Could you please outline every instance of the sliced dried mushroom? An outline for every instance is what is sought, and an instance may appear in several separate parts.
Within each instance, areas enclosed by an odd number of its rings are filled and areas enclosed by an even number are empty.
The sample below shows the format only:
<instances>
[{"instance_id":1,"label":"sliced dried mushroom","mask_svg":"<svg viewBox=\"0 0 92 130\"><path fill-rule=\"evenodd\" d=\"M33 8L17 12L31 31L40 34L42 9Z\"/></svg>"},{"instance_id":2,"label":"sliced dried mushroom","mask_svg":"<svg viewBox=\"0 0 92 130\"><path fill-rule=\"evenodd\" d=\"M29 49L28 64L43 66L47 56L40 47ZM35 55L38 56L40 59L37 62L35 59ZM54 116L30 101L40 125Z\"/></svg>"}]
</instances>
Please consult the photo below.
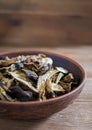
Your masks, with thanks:
<instances>
[{"instance_id":1,"label":"sliced dried mushroom","mask_svg":"<svg viewBox=\"0 0 92 130\"><path fill-rule=\"evenodd\" d=\"M70 92L71 90L71 86L72 82L68 83L62 82L60 84L62 87L66 92Z\"/></svg>"},{"instance_id":2,"label":"sliced dried mushroom","mask_svg":"<svg viewBox=\"0 0 92 130\"><path fill-rule=\"evenodd\" d=\"M15 57L10 59L6 60L8 59L4 60L0 60L0 66L2 67L6 67L10 65L15 63L17 61L17 57Z\"/></svg>"},{"instance_id":3,"label":"sliced dried mushroom","mask_svg":"<svg viewBox=\"0 0 92 130\"><path fill-rule=\"evenodd\" d=\"M51 94L52 93L54 94L51 96L55 97L55 94L53 90L52 89L51 83L50 79L47 79L46 82L46 89L47 93Z\"/></svg>"},{"instance_id":4,"label":"sliced dried mushroom","mask_svg":"<svg viewBox=\"0 0 92 130\"><path fill-rule=\"evenodd\" d=\"M55 92L55 91L60 92L65 92L65 91L62 86L61 86L58 84L51 82L51 80L49 78L47 81L47 89L48 87L52 89L51 90Z\"/></svg>"},{"instance_id":5,"label":"sliced dried mushroom","mask_svg":"<svg viewBox=\"0 0 92 130\"><path fill-rule=\"evenodd\" d=\"M45 100L46 99L45 94L46 80L50 78L59 71L56 70L51 70L49 71L45 74L43 76L39 76L37 86L38 92L39 90L39 98L40 100ZM43 99L41 99L41 98L42 98Z\"/></svg>"},{"instance_id":6,"label":"sliced dried mushroom","mask_svg":"<svg viewBox=\"0 0 92 130\"><path fill-rule=\"evenodd\" d=\"M0 72L4 70L7 70L11 67L1 67L0 70Z\"/></svg>"},{"instance_id":7,"label":"sliced dried mushroom","mask_svg":"<svg viewBox=\"0 0 92 130\"><path fill-rule=\"evenodd\" d=\"M26 76L30 79L38 80L36 79L38 79L38 75L33 71L24 69L22 69L22 72L24 72Z\"/></svg>"},{"instance_id":8,"label":"sliced dried mushroom","mask_svg":"<svg viewBox=\"0 0 92 130\"><path fill-rule=\"evenodd\" d=\"M52 66L53 62L53 60L51 58L47 57L43 58L40 60L40 67L42 67L48 65L48 64Z\"/></svg>"},{"instance_id":9,"label":"sliced dried mushroom","mask_svg":"<svg viewBox=\"0 0 92 130\"><path fill-rule=\"evenodd\" d=\"M74 79L74 77L72 73L70 73L64 77L63 80L63 81L68 83L73 81Z\"/></svg>"},{"instance_id":10,"label":"sliced dried mushroom","mask_svg":"<svg viewBox=\"0 0 92 130\"><path fill-rule=\"evenodd\" d=\"M37 89L33 87L31 83L23 73L19 73L18 71L14 72L9 72L9 74L11 74L14 78L20 82L26 86L24 87L26 87L31 90L38 93L38 90Z\"/></svg>"},{"instance_id":11,"label":"sliced dried mushroom","mask_svg":"<svg viewBox=\"0 0 92 130\"><path fill-rule=\"evenodd\" d=\"M45 91L45 86L46 88L45 83L46 82L42 82L39 90L39 99L40 101L45 100L46 100Z\"/></svg>"},{"instance_id":12,"label":"sliced dried mushroom","mask_svg":"<svg viewBox=\"0 0 92 130\"><path fill-rule=\"evenodd\" d=\"M41 88L41 84L45 84L46 80L50 78L57 73L58 73L58 70L55 70L53 69L49 71L48 72L41 76L39 76L37 85L37 89L40 90Z\"/></svg>"},{"instance_id":13,"label":"sliced dried mushroom","mask_svg":"<svg viewBox=\"0 0 92 130\"><path fill-rule=\"evenodd\" d=\"M14 80L14 78L10 79L3 77L4 78L0 81L6 86L7 86L7 89L10 88L10 87L12 84Z\"/></svg>"},{"instance_id":14,"label":"sliced dried mushroom","mask_svg":"<svg viewBox=\"0 0 92 130\"><path fill-rule=\"evenodd\" d=\"M40 74L43 74L50 70L52 68L53 60L51 58L47 57L43 58L39 61L39 68Z\"/></svg>"},{"instance_id":15,"label":"sliced dried mushroom","mask_svg":"<svg viewBox=\"0 0 92 130\"><path fill-rule=\"evenodd\" d=\"M59 73L56 80L56 84L58 84L60 80L64 77L64 74L63 73Z\"/></svg>"},{"instance_id":16,"label":"sliced dried mushroom","mask_svg":"<svg viewBox=\"0 0 92 130\"><path fill-rule=\"evenodd\" d=\"M75 76L65 68L61 67L54 66L53 59L43 54L39 54L37 55L20 55L11 58L7 56L5 57L0 57L0 100L7 101L29 101L33 101L37 100L42 101L46 100L50 98L54 98L58 96L62 95L71 91L79 84L80 80L77 75Z\"/></svg>"},{"instance_id":17,"label":"sliced dried mushroom","mask_svg":"<svg viewBox=\"0 0 92 130\"><path fill-rule=\"evenodd\" d=\"M56 67L56 69L62 73L67 74L68 72L68 70L67 70L62 67Z\"/></svg>"},{"instance_id":18,"label":"sliced dried mushroom","mask_svg":"<svg viewBox=\"0 0 92 130\"><path fill-rule=\"evenodd\" d=\"M21 56L19 56L17 57L17 61L22 62L24 62L25 61L27 57L23 55Z\"/></svg>"},{"instance_id":19,"label":"sliced dried mushroom","mask_svg":"<svg viewBox=\"0 0 92 130\"><path fill-rule=\"evenodd\" d=\"M20 101L28 101L32 100L32 92L30 91L24 91L21 87L17 86L13 86L10 88L10 92L7 93L11 96L11 97L16 99Z\"/></svg>"},{"instance_id":20,"label":"sliced dried mushroom","mask_svg":"<svg viewBox=\"0 0 92 130\"><path fill-rule=\"evenodd\" d=\"M14 101L6 92L0 85L0 99L4 101Z\"/></svg>"},{"instance_id":21,"label":"sliced dried mushroom","mask_svg":"<svg viewBox=\"0 0 92 130\"><path fill-rule=\"evenodd\" d=\"M33 55L27 59L24 63L24 65L29 67L30 70L31 68L31 70L36 72L40 75L44 74L45 73L52 68L53 60L51 58L47 57L46 56L41 54L42 55L35 56L37 55Z\"/></svg>"},{"instance_id":22,"label":"sliced dried mushroom","mask_svg":"<svg viewBox=\"0 0 92 130\"><path fill-rule=\"evenodd\" d=\"M19 62L16 62L15 65L16 68L20 70L24 68L24 67L23 63Z\"/></svg>"},{"instance_id":23,"label":"sliced dried mushroom","mask_svg":"<svg viewBox=\"0 0 92 130\"><path fill-rule=\"evenodd\" d=\"M2 93L5 92L4 89L3 90L0 86L0 100L6 101L6 99Z\"/></svg>"}]
</instances>

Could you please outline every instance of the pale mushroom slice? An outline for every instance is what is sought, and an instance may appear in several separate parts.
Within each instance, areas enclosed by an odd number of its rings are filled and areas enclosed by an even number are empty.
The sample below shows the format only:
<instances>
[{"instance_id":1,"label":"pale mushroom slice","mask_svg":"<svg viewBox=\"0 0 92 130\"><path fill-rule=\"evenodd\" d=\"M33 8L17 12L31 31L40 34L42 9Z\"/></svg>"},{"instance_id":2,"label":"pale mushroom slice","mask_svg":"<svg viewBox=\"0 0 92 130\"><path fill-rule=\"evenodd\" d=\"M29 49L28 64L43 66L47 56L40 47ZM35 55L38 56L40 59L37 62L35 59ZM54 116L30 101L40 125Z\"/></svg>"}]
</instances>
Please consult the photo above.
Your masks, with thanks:
<instances>
[{"instance_id":1,"label":"pale mushroom slice","mask_svg":"<svg viewBox=\"0 0 92 130\"><path fill-rule=\"evenodd\" d=\"M63 78L64 74L63 73L59 73L58 75L55 83L58 84L61 79Z\"/></svg>"},{"instance_id":2,"label":"pale mushroom slice","mask_svg":"<svg viewBox=\"0 0 92 130\"><path fill-rule=\"evenodd\" d=\"M6 86L8 87L5 87L7 91L9 89L14 81L14 78L10 79L3 77L2 81L1 82Z\"/></svg>"},{"instance_id":3,"label":"pale mushroom slice","mask_svg":"<svg viewBox=\"0 0 92 130\"><path fill-rule=\"evenodd\" d=\"M42 82L40 87L39 94L39 101L41 101L46 100L46 96L45 93L46 93L45 89L46 85L45 86L44 82ZM41 79L41 81L42 81L42 80Z\"/></svg>"},{"instance_id":4,"label":"pale mushroom slice","mask_svg":"<svg viewBox=\"0 0 92 130\"><path fill-rule=\"evenodd\" d=\"M12 84L14 80L14 78L9 79L7 78L0 72L0 83L1 83L5 86L6 90L8 90ZM8 71L7 72L8 74Z\"/></svg>"},{"instance_id":5,"label":"pale mushroom slice","mask_svg":"<svg viewBox=\"0 0 92 130\"><path fill-rule=\"evenodd\" d=\"M7 70L11 67L0 67L0 71L5 70Z\"/></svg>"},{"instance_id":6,"label":"pale mushroom slice","mask_svg":"<svg viewBox=\"0 0 92 130\"><path fill-rule=\"evenodd\" d=\"M10 102L14 101L15 101L15 100L11 98L1 86L0 87L0 99L4 101L12 101Z\"/></svg>"},{"instance_id":7,"label":"pale mushroom slice","mask_svg":"<svg viewBox=\"0 0 92 130\"><path fill-rule=\"evenodd\" d=\"M53 99L55 96L55 94L53 90L52 91L51 83L50 79L47 79L46 82L46 90L48 94L52 94Z\"/></svg>"},{"instance_id":8,"label":"pale mushroom slice","mask_svg":"<svg viewBox=\"0 0 92 130\"><path fill-rule=\"evenodd\" d=\"M0 66L5 67L6 67L17 62L23 62L30 56L26 56L22 55L21 56L10 58L6 56L4 60L0 60Z\"/></svg>"},{"instance_id":9,"label":"pale mushroom slice","mask_svg":"<svg viewBox=\"0 0 92 130\"><path fill-rule=\"evenodd\" d=\"M17 57L17 61L22 62L24 62L25 61L27 57L23 55Z\"/></svg>"},{"instance_id":10,"label":"pale mushroom slice","mask_svg":"<svg viewBox=\"0 0 92 130\"><path fill-rule=\"evenodd\" d=\"M0 80L2 80L4 76L3 75L0 71Z\"/></svg>"},{"instance_id":11,"label":"pale mushroom slice","mask_svg":"<svg viewBox=\"0 0 92 130\"><path fill-rule=\"evenodd\" d=\"M45 84L46 80L50 78L54 75L60 71L53 69L49 71L44 74L45 75L39 76L37 86L38 91L42 88L41 85L42 83Z\"/></svg>"},{"instance_id":12,"label":"pale mushroom slice","mask_svg":"<svg viewBox=\"0 0 92 130\"><path fill-rule=\"evenodd\" d=\"M7 71L11 70L9 71L15 71L16 69L15 64L11 64L10 66L4 67L0 67L0 72L5 71L7 74Z\"/></svg>"},{"instance_id":13,"label":"pale mushroom slice","mask_svg":"<svg viewBox=\"0 0 92 130\"><path fill-rule=\"evenodd\" d=\"M0 60L0 66L5 67L9 66L9 65L13 64L17 61L17 57L14 57L14 58L2 60Z\"/></svg>"},{"instance_id":14,"label":"pale mushroom slice","mask_svg":"<svg viewBox=\"0 0 92 130\"><path fill-rule=\"evenodd\" d=\"M65 92L65 91L61 85L51 82L51 80L49 78L47 81L47 87L46 85L47 90L51 90L55 92L55 91L58 92Z\"/></svg>"},{"instance_id":15,"label":"pale mushroom slice","mask_svg":"<svg viewBox=\"0 0 92 130\"><path fill-rule=\"evenodd\" d=\"M32 84L29 80L25 75L26 74L21 73L17 71L13 71L15 72L9 72L9 74L11 74L15 79L23 84L29 89L37 93L38 93L38 91Z\"/></svg>"},{"instance_id":16,"label":"pale mushroom slice","mask_svg":"<svg viewBox=\"0 0 92 130\"><path fill-rule=\"evenodd\" d=\"M60 67L54 67L60 72L66 74L68 73L68 70L64 69L66 68Z\"/></svg>"},{"instance_id":17,"label":"pale mushroom slice","mask_svg":"<svg viewBox=\"0 0 92 130\"><path fill-rule=\"evenodd\" d=\"M41 76L39 76L37 85L37 89L39 92L39 98L40 100L44 100L42 99L44 98L40 99L42 98L40 97L44 97L45 93L46 81L46 80L50 78L55 74L59 72L56 70L51 70L49 71L43 75Z\"/></svg>"},{"instance_id":18,"label":"pale mushroom slice","mask_svg":"<svg viewBox=\"0 0 92 130\"><path fill-rule=\"evenodd\" d=\"M0 99L4 101L6 101L6 99L2 93L5 92L4 89L1 88L1 85L0 87Z\"/></svg>"},{"instance_id":19,"label":"pale mushroom slice","mask_svg":"<svg viewBox=\"0 0 92 130\"><path fill-rule=\"evenodd\" d=\"M65 91L62 86L55 83L50 84L52 85L52 90L58 92L65 92Z\"/></svg>"},{"instance_id":20,"label":"pale mushroom slice","mask_svg":"<svg viewBox=\"0 0 92 130\"><path fill-rule=\"evenodd\" d=\"M44 58L43 57L40 61L40 64L44 65L48 65L48 64L52 65L53 64L53 60L51 58L47 57Z\"/></svg>"}]
</instances>

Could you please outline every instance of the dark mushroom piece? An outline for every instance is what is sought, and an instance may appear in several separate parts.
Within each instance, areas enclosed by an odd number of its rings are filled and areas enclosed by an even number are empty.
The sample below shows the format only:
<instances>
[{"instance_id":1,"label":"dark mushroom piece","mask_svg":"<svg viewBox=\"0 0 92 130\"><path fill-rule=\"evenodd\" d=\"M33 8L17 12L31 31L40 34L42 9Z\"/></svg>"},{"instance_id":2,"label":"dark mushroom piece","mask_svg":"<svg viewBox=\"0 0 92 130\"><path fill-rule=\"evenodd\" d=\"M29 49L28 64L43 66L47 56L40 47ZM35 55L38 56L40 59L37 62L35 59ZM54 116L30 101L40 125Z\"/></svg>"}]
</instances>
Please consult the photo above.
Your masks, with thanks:
<instances>
[{"instance_id":1,"label":"dark mushroom piece","mask_svg":"<svg viewBox=\"0 0 92 130\"><path fill-rule=\"evenodd\" d=\"M27 78L35 80L39 79L38 78L38 76L34 71L22 69L22 73L23 71L24 73L27 77Z\"/></svg>"},{"instance_id":2,"label":"dark mushroom piece","mask_svg":"<svg viewBox=\"0 0 92 130\"><path fill-rule=\"evenodd\" d=\"M24 68L24 67L23 63L19 62L16 62L15 65L16 68L20 70Z\"/></svg>"},{"instance_id":3,"label":"dark mushroom piece","mask_svg":"<svg viewBox=\"0 0 92 130\"><path fill-rule=\"evenodd\" d=\"M21 87L17 86L13 86L10 88L10 92L8 93L11 97L20 101L28 101L32 100L32 95L33 95L31 91L24 91Z\"/></svg>"},{"instance_id":4,"label":"dark mushroom piece","mask_svg":"<svg viewBox=\"0 0 92 130\"><path fill-rule=\"evenodd\" d=\"M60 84L65 91L66 93L71 91L71 88L72 82L68 83L62 82Z\"/></svg>"},{"instance_id":5,"label":"dark mushroom piece","mask_svg":"<svg viewBox=\"0 0 92 130\"><path fill-rule=\"evenodd\" d=\"M75 89L80 83L80 77L77 75L76 75L72 83L72 89Z\"/></svg>"},{"instance_id":6,"label":"dark mushroom piece","mask_svg":"<svg viewBox=\"0 0 92 130\"><path fill-rule=\"evenodd\" d=\"M68 83L73 81L74 79L74 77L72 73L70 73L64 77L63 80L64 82Z\"/></svg>"}]
</instances>

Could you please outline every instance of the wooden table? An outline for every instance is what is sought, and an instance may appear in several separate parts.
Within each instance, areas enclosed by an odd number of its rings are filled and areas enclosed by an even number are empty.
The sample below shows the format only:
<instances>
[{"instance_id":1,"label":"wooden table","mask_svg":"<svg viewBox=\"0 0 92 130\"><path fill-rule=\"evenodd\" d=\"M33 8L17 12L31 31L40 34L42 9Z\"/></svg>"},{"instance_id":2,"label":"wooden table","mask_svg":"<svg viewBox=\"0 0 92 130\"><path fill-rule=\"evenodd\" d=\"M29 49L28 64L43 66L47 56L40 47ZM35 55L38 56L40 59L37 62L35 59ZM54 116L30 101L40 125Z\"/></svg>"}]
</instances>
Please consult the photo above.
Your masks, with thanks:
<instances>
[{"instance_id":1,"label":"wooden table","mask_svg":"<svg viewBox=\"0 0 92 130\"><path fill-rule=\"evenodd\" d=\"M20 121L16 120L4 119L0 118L0 130L37 130L74 130L92 130L92 85L91 87L92 83L92 46L85 46L81 45L83 46L70 47L66 47L50 48L46 48L43 50L47 49L51 50L53 52L62 53L68 56L69 56L77 61L81 64L82 64L87 73L87 79L86 84L82 92L79 97L80 98L77 98L75 102L67 108L60 112L53 115L47 119L43 120L29 121ZM9 48L3 49L5 48L0 48L1 51L7 50L11 50L14 48ZM14 49L15 51L15 48Z\"/></svg>"}]
</instances>

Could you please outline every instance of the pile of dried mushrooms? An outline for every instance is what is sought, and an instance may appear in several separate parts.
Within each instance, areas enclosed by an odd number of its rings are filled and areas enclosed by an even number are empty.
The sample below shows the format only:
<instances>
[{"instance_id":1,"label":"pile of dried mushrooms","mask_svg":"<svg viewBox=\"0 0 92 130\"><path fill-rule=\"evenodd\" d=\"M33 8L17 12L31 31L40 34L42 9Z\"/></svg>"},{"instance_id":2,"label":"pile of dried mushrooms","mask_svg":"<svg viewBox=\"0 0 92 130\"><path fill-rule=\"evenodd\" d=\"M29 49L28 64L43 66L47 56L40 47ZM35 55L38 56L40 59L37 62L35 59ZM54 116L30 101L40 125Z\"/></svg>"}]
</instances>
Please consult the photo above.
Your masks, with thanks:
<instances>
[{"instance_id":1,"label":"pile of dried mushrooms","mask_svg":"<svg viewBox=\"0 0 92 130\"><path fill-rule=\"evenodd\" d=\"M21 55L16 57L10 58L8 56L0 58L0 100L7 101L14 101L12 102L21 101L37 101L37 100L41 101L46 100L50 98L52 98L63 95L71 91L76 87L78 86L78 82L75 79L72 73L62 67L57 67L53 65L53 60L49 57L43 54L40 54L36 55L25 55L27 56ZM62 66L62 63L61 64Z\"/></svg>"}]
</instances>

